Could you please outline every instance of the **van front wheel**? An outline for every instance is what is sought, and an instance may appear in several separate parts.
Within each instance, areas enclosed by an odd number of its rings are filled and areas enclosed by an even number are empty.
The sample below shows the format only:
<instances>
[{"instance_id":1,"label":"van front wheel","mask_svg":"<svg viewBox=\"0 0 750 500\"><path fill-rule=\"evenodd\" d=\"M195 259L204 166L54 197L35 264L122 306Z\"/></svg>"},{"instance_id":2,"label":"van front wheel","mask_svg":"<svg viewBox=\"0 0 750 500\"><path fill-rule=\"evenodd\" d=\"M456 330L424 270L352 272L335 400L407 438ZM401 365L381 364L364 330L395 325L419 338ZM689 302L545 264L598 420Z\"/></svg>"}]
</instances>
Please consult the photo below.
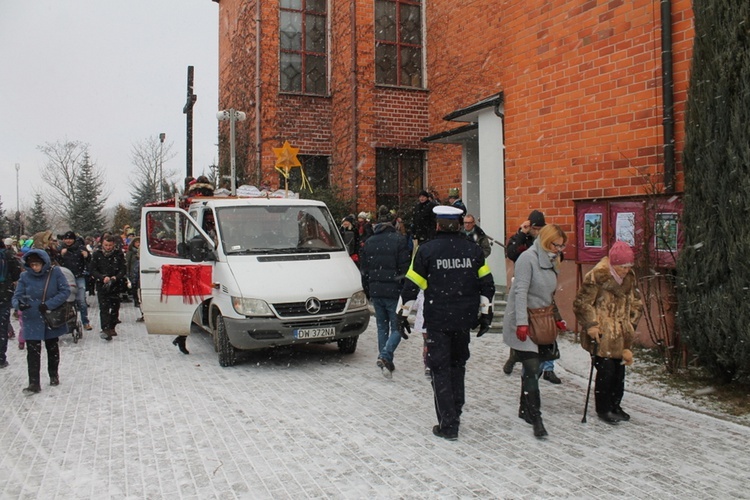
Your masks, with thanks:
<instances>
[{"instance_id":1,"label":"van front wheel","mask_svg":"<svg viewBox=\"0 0 750 500\"><path fill-rule=\"evenodd\" d=\"M231 344L228 337L225 324L222 316L218 315L216 319L216 332L218 348L218 354L220 366L225 367L230 367L235 365L236 359L236 350Z\"/></svg>"},{"instance_id":2,"label":"van front wheel","mask_svg":"<svg viewBox=\"0 0 750 500\"><path fill-rule=\"evenodd\" d=\"M353 354L356 350L358 340L358 336L353 336L355 337L351 337L337 340L338 348L341 354Z\"/></svg>"}]
</instances>

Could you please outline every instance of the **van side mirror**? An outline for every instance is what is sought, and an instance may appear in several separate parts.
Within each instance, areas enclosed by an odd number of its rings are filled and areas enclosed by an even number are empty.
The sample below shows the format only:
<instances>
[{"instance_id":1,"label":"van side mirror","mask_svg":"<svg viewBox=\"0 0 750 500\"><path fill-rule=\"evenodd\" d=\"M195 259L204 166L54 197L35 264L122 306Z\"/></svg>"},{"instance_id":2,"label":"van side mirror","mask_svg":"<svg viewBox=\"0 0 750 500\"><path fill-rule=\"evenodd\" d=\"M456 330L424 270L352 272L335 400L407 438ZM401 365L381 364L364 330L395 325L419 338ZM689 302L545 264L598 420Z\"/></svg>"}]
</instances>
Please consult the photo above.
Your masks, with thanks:
<instances>
[{"instance_id":1,"label":"van side mirror","mask_svg":"<svg viewBox=\"0 0 750 500\"><path fill-rule=\"evenodd\" d=\"M205 240L199 235L195 235L189 242L189 257L192 262L203 262L209 260L215 260L213 254Z\"/></svg>"}]
</instances>

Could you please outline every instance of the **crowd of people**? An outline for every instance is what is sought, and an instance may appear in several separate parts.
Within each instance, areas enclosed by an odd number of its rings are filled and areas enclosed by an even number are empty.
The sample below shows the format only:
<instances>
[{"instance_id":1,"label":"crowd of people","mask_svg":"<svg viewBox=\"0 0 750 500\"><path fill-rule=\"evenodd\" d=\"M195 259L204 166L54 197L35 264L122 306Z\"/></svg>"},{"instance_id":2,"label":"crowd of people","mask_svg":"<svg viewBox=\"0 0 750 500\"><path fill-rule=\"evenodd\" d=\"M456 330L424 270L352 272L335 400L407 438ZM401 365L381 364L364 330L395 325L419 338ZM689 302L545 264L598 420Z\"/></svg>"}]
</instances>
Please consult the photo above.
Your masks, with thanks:
<instances>
[{"instance_id":1,"label":"crowd of people","mask_svg":"<svg viewBox=\"0 0 750 500\"><path fill-rule=\"evenodd\" d=\"M0 240L0 368L8 367L7 352L9 339L17 337L19 350L27 350L28 386L23 389L28 395L41 392L41 347L44 342L47 356L47 368L51 387L61 384L58 371L60 358L59 338L75 329L80 322L80 328L87 332L93 330L89 315L88 297L96 296L99 307L100 338L109 342L117 335L116 326L120 322L119 313L121 301L133 302L140 309L138 290L139 282L139 256L140 242L132 228L126 225L119 235L107 232L97 238L80 236L71 230L55 237L50 230L39 232L30 237L23 235L20 239L6 238ZM55 312L68 307L75 312L75 317L67 318L61 323L54 320ZM11 313L18 317L19 331L15 333L10 320Z\"/></svg>"},{"instance_id":2,"label":"crowd of people","mask_svg":"<svg viewBox=\"0 0 750 500\"><path fill-rule=\"evenodd\" d=\"M422 334L425 372L431 381L438 424L433 427L433 435L450 440L457 440L465 398L464 380L469 351L470 331L477 328L477 338L490 329L493 317L494 280L486 261L492 250L493 239L482 230L461 199L456 188L449 190L447 203L438 203L430 192L421 191L411 213L411 224L407 227L396 213L380 206L372 231L364 233L350 216L342 222L342 235L360 269L363 287L374 308L378 338L378 352L376 364L388 379L395 370L394 355L399 343L413 333L409 315L415 312L414 333ZM511 352L502 370L510 376L516 363L522 363L518 416L532 426L534 437L543 438L548 435L542 419L539 379L555 384L563 383L554 372L554 362L560 355L556 340L558 333L568 329L555 302L558 275L568 237L560 225L547 223L542 212L534 210L505 244L506 258L515 263L503 321L503 337ZM633 250L626 244L618 241L611 246L609 253L584 278L573 305L575 316L582 329L582 345L590 354L597 373L595 385L595 407L599 419L612 424L629 420L630 416L620 407L624 391L625 367L633 363L632 347L643 306L636 285ZM360 214L360 220L369 221L367 214Z\"/></svg>"},{"instance_id":3,"label":"crowd of people","mask_svg":"<svg viewBox=\"0 0 750 500\"><path fill-rule=\"evenodd\" d=\"M430 378L438 423L431 429L436 437L457 440L465 398L464 382L471 330L476 329L479 338L490 329L493 318L494 279L486 260L492 251L493 240L480 228L455 189L449 190L447 203L438 203L428 191L419 192L408 226L398 212L381 205L375 218L364 212L343 218L340 231L348 253L360 269L363 288L374 309L378 339L377 366L386 378L393 378L395 350L412 332L409 315L415 313L414 333L422 335L425 374ZM116 337L121 302L126 299L139 309L140 240L128 225L119 234L105 233L98 238L84 238L69 231L56 238L48 230L28 238L0 240L0 369L7 367L8 339L16 336L10 321L11 313L17 315L20 327L17 337L19 349L26 349L29 383L24 392L32 395L41 391L41 350L44 342L50 386L59 386L59 338L70 331L70 324L52 322L51 313L72 302L84 330L92 330L87 298L97 295L101 339L110 342ZM567 328L555 301L558 274L568 236L558 224L548 224L541 212L535 209L505 244L506 256L515 265L503 321L503 337L511 352L502 370L510 376L516 363L522 363L518 416L533 427L534 437L547 437L541 414L540 378L555 384L562 383L554 373L554 360L560 356L555 337ZM619 240L611 246L608 254L585 276L572 307L582 331L582 345L590 354L595 371L595 412L603 421L614 424L631 419L621 406L624 390L625 367L633 363L632 345L643 307L637 287L632 248ZM173 342L187 355L183 336Z\"/></svg>"}]
</instances>

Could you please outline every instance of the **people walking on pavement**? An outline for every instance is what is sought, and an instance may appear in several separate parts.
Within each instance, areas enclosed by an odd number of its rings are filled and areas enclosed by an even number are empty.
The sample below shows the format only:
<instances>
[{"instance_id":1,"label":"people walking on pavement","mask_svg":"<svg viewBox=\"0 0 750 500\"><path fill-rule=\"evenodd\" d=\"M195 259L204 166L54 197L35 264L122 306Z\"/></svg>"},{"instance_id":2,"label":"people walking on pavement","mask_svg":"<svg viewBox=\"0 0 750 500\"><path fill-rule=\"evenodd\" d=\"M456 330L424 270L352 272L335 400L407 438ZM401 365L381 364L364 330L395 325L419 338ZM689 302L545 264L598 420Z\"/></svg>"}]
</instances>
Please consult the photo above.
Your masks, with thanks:
<instances>
[{"instance_id":1,"label":"people walking on pavement","mask_svg":"<svg viewBox=\"0 0 750 500\"><path fill-rule=\"evenodd\" d=\"M134 237L130 245L126 257L126 266L127 276L130 282L131 286L130 290L132 295L133 302L135 307L140 309L140 246L141 242L140 237Z\"/></svg>"},{"instance_id":2,"label":"people walking on pavement","mask_svg":"<svg viewBox=\"0 0 750 500\"><path fill-rule=\"evenodd\" d=\"M507 302L503 325L504 342L515 351L516 358L523 364L521 392L518 417L533 425L535 437L547 436L541 416L541 401L538 381L540 374L540 364L547 353L553 350L534 343L529 336L529 309L547 308L555 302L553 298L557 285L557 279L560 260L559 252L563 250L568 238L565 233L558 225L552 224L543 227L531 247L520 255L515 266L515 275L508 293ZM563 323L557 312L554 317L558 328L563 328Z\"/></svg>"},{"instance_id":3,"label":"people walking on pavement","mask_svg":"<svg viewBox=\"0 0 750 500\"><path fill-rule=\"evenodd\" d=\"M113 336L117 335L115 328L119 322L120 294L125 288L126 267L123 252L116 247L116 241L117 237L109 235L103 238L100 249L94 252L90 266L90 271L97 283L99 305L100 311L100 320L102 332L100 336L103 340L111 341Z\"/></svg>"},{"instance_id":4,"label":"people walking on pavement","mask_svg":"<svg viewBox=\"0 0 750 500\"><path fill-rule=\"evenodd\" d=\"M633 270L634 258L633 249L626 243L617 240L611 247L608 256L603 257L584 277L583 283L576 296L573 307L577 319L582 329L581 344L594 358L594 365L597 371L595 382L595 406L598 417L608 423L628 421L631 416L620 407L624 392L625 367L633 364L632 346L635 336L635 329L643 312L643 304L637 286L637 279Z\"/></svg>"},{"instance_id":5,"label":"people walking on pavement","mask_svg":"<svg viewBox=\"0 0 750 500\"><path fill-rule=\"evenodd\" d=\"M464 218L463 233L469 241L471 241L479 245L484 254L485 258L489 257L492 249L492 244L489 238L481 228L476 223L475 217L471 214L467 214Z\"/></svg>"},{"instance_id":6,"label":"people walking on pavement","mask_svg":"<svg viewBox=\"0 0 750 500\"><path fill-rule=\"evenodd\" d=\"M13 294L21 273L20 264L17 258L11 248L7 248L4 241L0 240L0 368L4 368L8 366L7 355L7 349L9 333L11 330L10 318Z\"/></svg>"},{"instance_id":7,"label":"people walking on pavement","mask_svg":"<svg viewBox=\"0 0 750 500\"><path fill-rule=\"evenodd\" d=\"M76 301L80 314L81 322L85 330L92 330L88 316L88 308L86 300L86 272L90 258L90 255L82 239L77 237L73 231L68 231L62 237L62 241L58 255L57 262L62 266L70 270L75 277L77 292Z\"/></svg>"},{"instance_id":8,"label":"people walking on pavement","mask_svg":"<svg viewBox=\"0 0 750 500\"><path fill-rule=\"evenodd\" d=\"M449 205L462 210L464 217L467 213L467 209L460 197L460 193L458 188L450 188L448 192L448 203Z\"/></svg>"},{"instance_id":9,"label":"people walking on pavement","mask_svg":"<svg viewBox=\"0 0 750 500\"><path fill-rule=\"evenodd\" d=\"M59 349L59 337L68 332L68 325L64 324L56 328L50 328L44 320L43 315L45 311L58 308L68 300L70 293L68 282L60 268L52 266L50 257L44 250L33 248L25 254L23 259L25 270L21 275L12 298L12 307L23 316L23 329L26 343L29 385L23 389L23 393L32 394L41 392L40 374L41 364L41 345L44 340L47 356L50 386L56 386L60 384L58 371L60 358Z\"/></svg>"},{"instance_id":10,"label":"people walking on pavement","mask_svg":"<svg viewBox=\"0 0 750 500\"><path fill-rule=\"evenodd\" d=\"M520 255L526 250L531 247L540 230L546 225L546 222L543 213L537 210L533 210L530 214L528 219L522 223L519 229L508 241L506 248L506 256L515 263ZM542 371L542 378L554 384L560 384L561 381L554 371L554 360L549 360L542 363L540 367ZM507 362L503 366L504 373L508 375L512 373L515 364L519 361L511 348Z\"/></svg>"},{"instance_id":11,"label":"people walking on pavement","mask_svg":"<svg viewBox=\"0 0 750 500\"><path fill-rule=\"evenodd\" d=\"M378 338L378 356L376 364L386 378L391 378L394 370L394 353L401 340L397 320L396 308L405 276L410 264L410 255L407 238L396 231L392 214L384 206L379 208L377 223L374 227L374 234L367 240L363 249L360 264L363 288L370 299L375 310Z\"/></svg>"},{"instance_id":12,"label":"people walking on pavement","mask_svg":"<svg viewBox=\"0 0 750 500\"><path fill-rule=\"evenodd\" d=\"M427 363L430 370L438 423L432 430L434 435L449 440L458 439L461 412L465 402L465 389L464 384L466 363L469 358L470 330L479 324L478 336L483 335L489 328L492 318L492 301L495 291L493 277L480 248L467 240L460 234L462 213L460 209L447 206L435 206L437 235L434 239L425 243L418 248L407 274L399 305L399 330L406 339L406 332L410 332L408 317L420 289L424 290L424 325L427 332Z\"/></svg>"},{"instance_id":13,"label":"people walking on pavement","mask_svg":"<svg viewBox=\"0 0 750 500\"><path fill-rule=\"evenodd\" d=\"M417 240L417 245L420 245L434 238L436 225L435 216L433 209L437 205L427 191L424 190L419 192L418 200L413 209L412 214L412 224L411 233L413 238Z\"/></svg>"}]
</instances>

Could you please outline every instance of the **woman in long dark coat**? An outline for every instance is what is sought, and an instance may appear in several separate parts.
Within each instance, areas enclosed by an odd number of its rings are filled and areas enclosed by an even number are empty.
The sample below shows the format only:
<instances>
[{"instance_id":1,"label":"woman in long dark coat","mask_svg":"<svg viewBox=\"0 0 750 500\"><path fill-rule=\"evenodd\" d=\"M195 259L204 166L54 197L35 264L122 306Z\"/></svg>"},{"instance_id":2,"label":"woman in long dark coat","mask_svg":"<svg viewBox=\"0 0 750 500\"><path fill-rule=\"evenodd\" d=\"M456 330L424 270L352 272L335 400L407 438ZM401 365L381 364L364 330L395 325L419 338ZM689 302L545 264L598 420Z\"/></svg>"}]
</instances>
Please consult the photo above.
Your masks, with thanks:
<instances>
[{"instance_id":1,"label":"woman in long dark coat","mask_svg":"<svg viewBox=\"0 0 750 500\"><path fill-rule=\"evenodd\" d=\"M48 309L54 309L66 302L70 294L70 289L67 280L59 268L51 266L50 256L43 250L34 248L28 251L23 258L24 271L19 279L12 301L12 307L21 313L23 321L24 335L26 341L29 384L23 391L28 394L41 392L40 376L41 362L41 345L43 340L46 346L50 385L55 386L59 385L59 337L67 333L68 329L66 324L54 329L47 326L43 318L43 312ZM49 282L43 304L42 302L45 284L49 276Z\"/></svg>"}]
</instances>

